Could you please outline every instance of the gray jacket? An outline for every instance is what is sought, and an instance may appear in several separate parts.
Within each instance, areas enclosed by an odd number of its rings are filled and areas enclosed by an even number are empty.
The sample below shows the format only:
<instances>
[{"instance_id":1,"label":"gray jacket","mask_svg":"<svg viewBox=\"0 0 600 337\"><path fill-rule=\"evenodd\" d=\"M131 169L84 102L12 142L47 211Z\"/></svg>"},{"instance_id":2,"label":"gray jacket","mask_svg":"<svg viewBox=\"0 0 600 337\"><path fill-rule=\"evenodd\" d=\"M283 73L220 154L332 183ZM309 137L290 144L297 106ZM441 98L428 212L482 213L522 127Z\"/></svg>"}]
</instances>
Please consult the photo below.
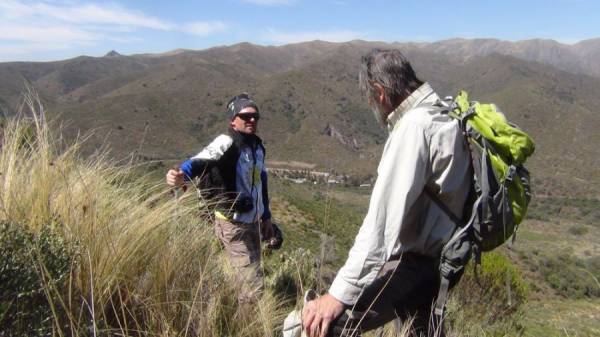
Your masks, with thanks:
<instances>
[{"instance_id":1,"label":"gray jacket","mask_svg":"<svg viewBox=\"0 0 600 337\"><path fill-rule=\"evenodd\" d=\"M377 172L378 176L372 194L368 211L344 266L340 270L329 290L330 294L348 306L355 303L363 287L371 282L386 261L405 252L409 252L430 256L439 256L442 247L454 231L455 225L448 217L424 192L425 185L440 193L440 199L457 215L461 217L470 186L469 157L458 122L431 106L440 98L426 82L402 103L388 118L389 134Z\"/></svg>"}]
</instances>

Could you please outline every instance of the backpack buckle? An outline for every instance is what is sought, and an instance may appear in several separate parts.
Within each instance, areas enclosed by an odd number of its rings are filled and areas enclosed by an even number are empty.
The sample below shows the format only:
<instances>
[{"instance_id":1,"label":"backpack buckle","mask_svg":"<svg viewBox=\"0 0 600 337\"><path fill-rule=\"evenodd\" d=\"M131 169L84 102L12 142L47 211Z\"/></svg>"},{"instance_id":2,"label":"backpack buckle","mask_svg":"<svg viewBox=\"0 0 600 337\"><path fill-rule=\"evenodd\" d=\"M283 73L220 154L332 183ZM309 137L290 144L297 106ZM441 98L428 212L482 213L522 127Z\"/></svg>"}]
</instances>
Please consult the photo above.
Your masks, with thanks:
<instances>
[{"instance_id":1,"label":"backpack buckle","mask_svg":"<svg viewBox=\"0 0 600 337\"><path fill-rule=\"evenodd\" d=\"M512 165L511 164L508 168L508 170L505 179L507 181L512 182L517 169L516 166Z\"/></svg>"}]
</instances>

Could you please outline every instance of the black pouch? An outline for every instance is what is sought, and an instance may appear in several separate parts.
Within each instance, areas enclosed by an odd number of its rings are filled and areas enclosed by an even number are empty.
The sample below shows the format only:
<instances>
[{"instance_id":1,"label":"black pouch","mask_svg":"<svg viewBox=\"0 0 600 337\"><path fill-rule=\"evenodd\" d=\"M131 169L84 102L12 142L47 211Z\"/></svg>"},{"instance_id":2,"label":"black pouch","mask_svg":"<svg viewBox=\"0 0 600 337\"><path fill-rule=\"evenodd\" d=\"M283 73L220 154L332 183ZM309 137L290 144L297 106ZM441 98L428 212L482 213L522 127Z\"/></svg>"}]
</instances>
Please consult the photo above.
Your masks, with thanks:
<instances>
[{"instance_id":1,"label":"black pouch","mask_svg":"<svg viewBox=\"0 0 600 337\"><path fill-rule=\"evenodd\" d=\"M238 197L234 203L233 208L236 212L243 213L245 213L251 211L254 207L253 201L252 197L246 194L241 193Z\"/></svg>"}]
</instances>

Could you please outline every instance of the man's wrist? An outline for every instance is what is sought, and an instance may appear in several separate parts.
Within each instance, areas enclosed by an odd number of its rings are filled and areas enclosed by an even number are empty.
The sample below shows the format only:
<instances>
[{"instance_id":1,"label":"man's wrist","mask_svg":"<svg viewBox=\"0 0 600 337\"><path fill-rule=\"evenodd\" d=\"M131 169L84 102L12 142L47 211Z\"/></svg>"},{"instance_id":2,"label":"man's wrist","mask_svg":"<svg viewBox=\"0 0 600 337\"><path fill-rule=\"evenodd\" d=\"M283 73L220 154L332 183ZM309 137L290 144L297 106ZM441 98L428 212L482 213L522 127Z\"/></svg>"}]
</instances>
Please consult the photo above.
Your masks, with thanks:
<instances>
[{"instance_id":1,"label":"man's wrist","mask_svg":"<svg viewBox=\"0 0 600 337\"><path fill-rule=\"evenodd\" d=\"M346 281L338 275L334 280L328 291L330 295L345 305L350 306L354 304L358 298L361 292L361 288L350 283Z\"/></svg>"}]
</instances>

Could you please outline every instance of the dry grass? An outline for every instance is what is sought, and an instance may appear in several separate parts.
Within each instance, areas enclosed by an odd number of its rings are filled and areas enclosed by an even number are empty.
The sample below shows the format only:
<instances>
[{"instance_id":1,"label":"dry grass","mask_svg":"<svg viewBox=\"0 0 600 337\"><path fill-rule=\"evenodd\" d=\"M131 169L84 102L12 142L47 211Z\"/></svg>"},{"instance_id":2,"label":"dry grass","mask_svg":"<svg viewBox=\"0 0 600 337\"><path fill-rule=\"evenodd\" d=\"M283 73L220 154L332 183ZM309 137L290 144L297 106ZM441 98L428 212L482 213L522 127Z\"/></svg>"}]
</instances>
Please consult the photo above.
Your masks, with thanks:
<instances>
[{"instance_id":1,"label":"dry grass","mask_svg":"<svg viewBox=\"0 0 600 337\"><path fill-rule=\"evenodd\" d=\"M47 299L52 310L53 336L117 335L136 336L273 336L282 319L281 310L275 298L267 292L256 306L240 308L237 303L236 285L224 266L219 245L215 242L206 207L198 204L198 198L191 192L175 200L160 182L151 183L147 178L135 178L132 164L118 164L108 160L104 150L90 158L81 158L78 152L81 142L66 145L60 137L54 137L44 117L43 109L34 93L29 92L19 118L7 120L1 133L0 172L0 221L19 224L25 230L35 234L48 227L65 239L72 252L71 268L63 283L49 282L47 267L40 263L39 268Z\"/></svg>"}]
</instances>

